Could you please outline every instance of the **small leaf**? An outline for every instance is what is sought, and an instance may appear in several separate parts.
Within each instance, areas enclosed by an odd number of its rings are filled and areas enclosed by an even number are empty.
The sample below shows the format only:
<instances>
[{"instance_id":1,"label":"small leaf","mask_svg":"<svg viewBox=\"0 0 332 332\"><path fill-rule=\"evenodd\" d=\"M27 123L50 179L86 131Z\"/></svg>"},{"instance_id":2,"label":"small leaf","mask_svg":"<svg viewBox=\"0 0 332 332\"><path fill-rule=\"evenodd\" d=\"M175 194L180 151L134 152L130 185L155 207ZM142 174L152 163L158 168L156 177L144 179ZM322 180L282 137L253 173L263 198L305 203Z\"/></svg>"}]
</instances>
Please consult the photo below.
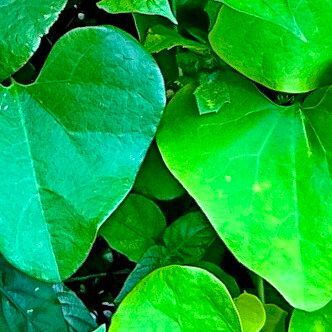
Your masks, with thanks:
<instances>
[{"instance_id":1,"label":"small leaf","mask_svg":"<svg viewBox=\"0 0 332 332\"><path fill-rule=\"evenodd\" d=\"M111 326L109 331L124 332L133 331L131 332L152 331L220 331L240 332L241 328L238 316L233 303L224 285L211 274L199 268L191 267L184 267L173 265L156 270L141 281L125 299L120 305L112 320Z\"/></svg>"},{"instance_id":2,"label":"small leaf","mask_svg":"<svg viewBox=\"0 0 332 332\"><path fill-rule=\"evenodd\" d=\"M26 63L39 46L41 37L44 35L57 19L59 14L66 4L66 0L35 0L27 1L1 0L0 5L0 82L11 75Z\"/></svg>"},{"instance_id":3,"label":"small leaf","mask_svg":"<svg viewBox=\"0 0 332 332\"><path fill-rule=\"evenodd\" d=\"M115 301L118 303L132 290L135 285L147 275L158 268L172 264L193 264L200 261L204 256L209 248L216 238L216 234L211 226L207 221L205 216L200 212L192 212L180 218L168 227L165 232L163 237L165 246L154 246L148 249L129 276Z\"/></svg>"},{"instance_id":4,"label":"small leaf","mask_svg":"<svg viewBox=\"0 0 332 332\"><path fill-rule=\"evenodd\" d=\"M101 325L95 330L92 332L106 332L106 325L104 324L102 325Z\"/></svg>"},{"instance_id":5,"label":"small leaf","mask_svg":"<svg viewBox=\"0 0 332 332\"><path fill-rule=\"evenodd\" d=\"M163 50L169 50L177 46L188 49L192 51L200 54L204 54L210 52L207 46L198 42L182 37L175 29L169 28L162 25L156 25L149 29L146 38L144 42L144 46L147 51L151 53L157 53Z\"/></svg>"},{"instance_id":6,"label":"small leaf","mask_svg":"<svg viewBox=\"0 0 332 332\"><path fill-rule=\"evenodd\" d=\"M199 112L201 115L211 113L216 113L220 111L225 104L231 102L230 98L229 89L223 78L221 72L217 72L208 75L199 83L201 83L199 87L197 87L194 93L198 107Z\"/></svg>"},{"instance_id":7,"label":"small leaf","mask_svg":"<svg viewBox=\"0 0 332 332\"><path fill-rule=\"evenodd\" d=\"M234 299L234 302L239 314L240 319L242 327L242 332L256 332L261 330L265 324L266 316L263 304L261 302L257 297L251 294L247 293L242 293L238 298Z\"/></svg>"},{"instance_id":8,"label":"small leaf","mask_svg":"<svg viewBox=\"0 0 332 332\"><path fill-rule=\"evenodd\" d=\"M0 197L7 197L0 202L0 231L2 235L0 241L0 251L13 265L34 277L55 282L68 278L82 263L87 256L96 236L97 230L124 198L132 187L135 177L154 136L165 104L164 84L158 67L151 57L132 37L118 29L109 26L74 29L61 38L53 48L36 82L32 85L22 86L15 83L8 88L0 86L0 140L1 144L0 167Z\"/></svg>"},{"instance_id":9,"label":"small leaf","mask_svg":"<svg viewBox=\"0 0 332 332\"><path fill-rule=\"evenodd\" d=\"M89 332L97 326L89 312L78 297L71 291L61 284L50 284L41 282L29 277L10 266L4 259L0 257L0 331L6 331L17 332L28 331L35 332L44 331L55 332L59 331L68 332L72 331Z\"/></svg>"},{"instance_id":10,"label":"small leaf","mask_svg":"<svg viewBox=\"0 0 332 332\"><path fill-rule=\"evenodd\" d=\"M246 79L232 72L225 72L223 76L229 88L231 103L225 104L223 112L200 117L193 94L194 86L186 86L175 95L167 107L157 134L157 142L163 158L171 171L200 206L221 238L239 261L271 283L293 306L310 311L319 309L332 299L332 256L326 253L332 252L332 229L329 221L332 217L332 181L331 177L332 149L330 130L332 123L331 109L332 91L325 88L324 97L316 106L295 104L287 107L278 106L265 97Z\"/></svg>"},{"instance_id":11,"label":"small leaf","mask_svg":"<svg viewBox=\"0 0 332 332\"><path fill-rule=\"evenodd\" d=\"M121 13L137 13L149 15L159 15L167 18L176 25L177 21L171 10L168 0L102 0L97 4L99 8L103 9L108 12L112 14Z\"/></svg>"},{"instance_id":12,"label":"small leaf","mask_svg":"<svg viewBox=\"0 0 332 332\"><path fill-rule=\"evenodd\" d=\"M279 307L274 304L264 304L264 306L266 314L266 321L264 326L262 330L262 332L286 332L286 318L288 314L287 312L283 310Z\"/></svg>"},{"instance_id":13,"label":"small leaf","mask_svg":"<svg viewBox=\"0 0 332 332\"><path fill-rule=\"evenodd\" d=\"M291 317L289 328L288 332L304 332L302 331L311 332L327 332L332 331L332 302L326 305L326 306L319 310L311 312L306 312L301 310L295 309Z\"/></svg>"},{"instance_id":14,"label":"small leaf","mask_svg":"<svg viewBox=\"0 0 332 332\"><path fill-rule=\"evenodd\" d=\"M166 222L164 216L158 206L152 201L142 196L135 194L130 194L120 206L103 225L100 230L100 233L112 248L125 255L130 259L134 261L139 260L149 247L155 245L166 227Z\"/></svg>"},{"instance_id":15,"label":"small leaf","mask_svg":"<svg viewBox=\"0 0 332 332\"><path fill-rule=\"evenodd\" d=\"M184 189L169 171L163 161L159 151L156 144L152 144L148 151L143 163L137 176L134 186L134 191L147 196L153 199L162 200L171 200L177 198L181 196L185 193Z\"/></svg>"}]
</instances>

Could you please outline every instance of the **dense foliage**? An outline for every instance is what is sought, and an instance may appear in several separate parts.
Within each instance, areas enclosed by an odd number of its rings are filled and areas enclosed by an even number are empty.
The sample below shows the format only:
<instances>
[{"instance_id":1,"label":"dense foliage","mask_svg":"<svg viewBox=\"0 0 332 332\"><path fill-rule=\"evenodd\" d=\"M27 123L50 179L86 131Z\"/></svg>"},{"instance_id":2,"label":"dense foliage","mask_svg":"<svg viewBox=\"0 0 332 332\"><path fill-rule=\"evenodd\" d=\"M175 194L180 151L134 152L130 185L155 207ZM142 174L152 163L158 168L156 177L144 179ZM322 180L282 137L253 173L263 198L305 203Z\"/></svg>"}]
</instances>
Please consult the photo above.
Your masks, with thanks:
<instances>
[{"instance_id":1,"label":"dense foliage","mask_svg":"<svg viewBox=\"0 0 332 332\"><path fill-rule=\"evenodd\" d=\"M300 332L332 331L332 91L332 2L328 0L252 0L100 0L0 0L0 331L24 332L51 331L125 331L152 332L165 331Z\"/></svg>"}]
</instances>

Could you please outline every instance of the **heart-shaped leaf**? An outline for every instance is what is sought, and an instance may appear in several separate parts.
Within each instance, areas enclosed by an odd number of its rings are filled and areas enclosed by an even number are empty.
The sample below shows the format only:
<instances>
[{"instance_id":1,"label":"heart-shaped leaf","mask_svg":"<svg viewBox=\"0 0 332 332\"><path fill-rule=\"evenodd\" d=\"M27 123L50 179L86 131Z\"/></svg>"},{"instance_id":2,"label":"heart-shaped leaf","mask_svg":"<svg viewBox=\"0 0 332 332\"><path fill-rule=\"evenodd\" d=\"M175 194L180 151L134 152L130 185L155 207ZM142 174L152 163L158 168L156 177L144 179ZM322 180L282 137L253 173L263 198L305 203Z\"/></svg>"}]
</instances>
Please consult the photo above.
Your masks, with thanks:
<instances>
[{"instance_id":1,"label":"heart-shaped leaf","mask_svg":"<svg viewBox=\"0 0 332 332\"><path fill-rule=\"evenodd\" d=\"M193 267L183 267L175 265L159 269L153 272L141 281L123 301L120 305L112 320L109 332L134 331L207 331L240 332L241 328L239 318L233 302L224 285L210 273L199 268Z\"/></svg>"},{"instance_id":2,"label":"heart-shaped leaf","mask_svg":"<svg viewBox=\"0 0 332 332\"><path fill-rule=\"evenodd\" d=\"M0 250L11 263L32 276L50 281L58 281L71 275L85 259L95 238L97 230L128 193L134 181L135 176L155 133L165 102L163 81L159 70L152 58L132 37L114 27L99 27L73 30L62 38L54 47L36 83L26 86L15 84L8 88L0 87L0 140L1 144L0 167L0 195L1 199L0 228Z\"/></svg>"},{"instance_id":3,"label":"heart-shaped leaf","mask_svg":"<svg viewBox=\"0 0 332 332\"><path fill-rule=\"evenodd\" d=\"M138 261L150 247L157 244L156 243L163 233L166 226L165 217L157 205L152 201L140 195L134 194L130 194L122 203L119 207L103 225L100 230L100 233L111 247L125 255L133 261Z\"/></svg>"},{"instance_id":4,"label":"heart-shaped leaf","mask_svg":"<svg viewBox=\"0 0 332 332\"><path fill-rule=\"evenodd\" d=\"M67 2L66 0L32 0L28 1L8 0L0 0L0 82L12 74L27 62L39 45L41 37L47 32L49 28L57 19L59 14Z\"/></svg>"},{"instance_id":5,"label":"heart-shaped leaf","mask_svg":"<svg viewBox=\"0 0 332 332\"><path fill-rule=\"evenodd\" d=\"M270 8L270 12L274 19L262 19L262 15L268 15L266 10L260 7L260 15L255 15L255 7L263 1L232 1L228 0L224 2L235 4L231 8L226 5L222 7L215 25L210 35L210 41L213 49L223 60L248 77L272 89L294 93L310 91L320 86L332 84L332 42L330 37L332 26L332 2L328 0L309 0L301 1L295 0L287 1L292 16L303 34L303 39L299 38L290 31L284 28L282 12L282 8L286 9L286 0L264 1L264 6ZM245 11L232 9L242 6L246 7ZM283 26L271 23L276 20Z\"/></svg>"},{"instance_id":6,"label":"heart-shaped leaf","mask_svg":"<svg viewBox=\"0 0 332 332\"><path fill-rule=\"evenodd\" d=\"M66 332L75 331L90 332L96 325L89 312L79 298L62 284L49 284L33 279L12 267L0 256L0 331L20 332L25 331L38 332L43 331L56 332L61 331Z\"/></svg>"},{"instance_id":7,"label":"heart-shaped leaf","mask_svg":"<svg viewBox=\"0 0 332 332\"><path fill-rule=\"evenodd\" d=\"M327 305L321 309L313 312L307 312L300 310L295 309L291 317L289 328L288 332L300 332L304 331L313 332L325 332L332 331L332 302Z\"/></svg>"},{"instance_id":8,"label":"heart-shaped leaf","mask_svg":"<svg viewBox=\"0 0 332 332\"><path fill-rule=\"evenodd\" d=\"M288 30L303 41L305 42L307 41L296 21L296 15L298 11L299 4L299 0L273 0L268 2L264 0L247 1L241 0L217 0L222 2L231 8L248 15L253 16L272 23L280 26Z\"/></svg>"},{"instance_id":9,"label":"heart-shaped leaf","mask_svg":"<svg viewBox=\"0 0 332 332\"><path fill-rule=\"evenodd\" d=\"M246 79L230 72L224 72L224 79L229 88L229 100L217 114L199 115L193 94L195 87L186 85L171 101L166 111L157 136L157 142L167 166L199 204L220 236L239 261L274 285L293 306L307 310L315 310L325 305L332 297L332 244L330 240L332 235L332 183L330 173L332 147L330 129L332 125L331 107L332 103L332 94L329 89L317 92L318 97L310 97L303 106L297 103L288 107L277 106L265 97ZM323 99L317 103L323 93Z\"/></svg>"}]
</instances>

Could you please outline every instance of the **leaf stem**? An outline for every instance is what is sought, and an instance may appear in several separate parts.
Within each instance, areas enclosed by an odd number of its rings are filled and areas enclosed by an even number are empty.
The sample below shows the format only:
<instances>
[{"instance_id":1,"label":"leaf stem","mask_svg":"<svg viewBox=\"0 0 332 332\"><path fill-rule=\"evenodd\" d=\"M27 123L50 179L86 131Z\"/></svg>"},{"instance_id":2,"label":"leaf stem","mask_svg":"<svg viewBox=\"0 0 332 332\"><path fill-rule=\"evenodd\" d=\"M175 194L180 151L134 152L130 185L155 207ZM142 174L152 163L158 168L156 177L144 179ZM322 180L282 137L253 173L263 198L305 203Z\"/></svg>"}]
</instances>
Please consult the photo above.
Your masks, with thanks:
<instances>
[{"instance_id":1,"label":"leaf stem","mask_svg":"<svg viewBox=\"0 0 332 332\"><path fill-rule=\"evenodd\" d=\"M264 279L262 277L258 276L257 277L257 288L258 296L262 303L265 303L265 296L264 283Z\"/></svg>"},{"instance_id":2,"label":"leaf stem","mask_svg":"<svg viewBox=\"0 0 332 332\"><path fill-rule=\"evenodd\" d=\"M107 275L107 273L101 273L97 274L93 274L86 276L71 278L65 281L68 282L73 282L89 280L89 279L101 277L106 277Z\"/></svg>"}]
</instances>

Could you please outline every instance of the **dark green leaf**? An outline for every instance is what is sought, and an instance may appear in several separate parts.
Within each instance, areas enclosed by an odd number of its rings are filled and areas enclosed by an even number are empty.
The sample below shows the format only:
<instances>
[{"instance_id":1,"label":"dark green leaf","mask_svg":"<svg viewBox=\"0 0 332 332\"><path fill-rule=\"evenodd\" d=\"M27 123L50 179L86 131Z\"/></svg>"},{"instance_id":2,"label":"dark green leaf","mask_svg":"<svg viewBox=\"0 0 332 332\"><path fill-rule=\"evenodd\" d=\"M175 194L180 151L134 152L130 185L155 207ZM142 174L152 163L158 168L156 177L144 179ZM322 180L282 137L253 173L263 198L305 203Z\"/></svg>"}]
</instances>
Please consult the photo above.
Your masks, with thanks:
<instances>
[{"instance_id":1,"label":"dark green leaf","mask_svg":"<svg viewBox=\"0 0 332 332\"><path fill-rule=\"evenodd\" d=\"M114 27L98 27L73 30L63 37L54 47L36 83L28 86L14 84L9 88L0 87L0 140L1 144L0 169L0 196L6 198L1 201L0 250L12 264L34 277L51 281L58 281L69 277L81 264L86 257L94 241L98 229L124 198L133 184L136 174L155 133L165 102L163 82L159 69L151 57L132 37Z\"/></svg>"},{"instance_id":2,"label":"dark green leaf","mask_svg":"<svg viewBox=\"0 0 332 332\"><path fill-rule=\"evenodd\" d=\"M332 216L332 184L329 165L332 146L330 131L332 118L331 113L332 93L328 89L325 98L316 108L302 107L298 104L286 107L276 105L266 98L246 79L230 72L225 72L224 78L230 92L230 102L221 113L199 116L193 93L194 87L186 86L172 100L167 109L157 135L157 141L166 164L201 207L220 236L239 261L264 278L277 288L293 306L307 310L319 309L332 298L332 256L326 253L332 252L332 229L330 223Z\"/></svg>"},{"instance_id":3,"label":"dark green leaf","mask_svg":"<svg viewBox=\"0 0 332 332\"><path fill-rule=\"evenodd\" d=\"M102 235L111 247L123 254L133 261L139 260L149 247L155 245L166 227L166 222L164 216L158 206L152 201L142 196L135 194L130 194L120 206L103 225L100 230L100 235Z\"/></svg>"},{"instance_id":4,"label":"dark green leaf","mask_svg":"<svg viewBox=\"0 0 332 332\"><path fill-rule=\"evenodd\" d=\"M40 43L40 38L47 32L50 27L57 19L59 14L66 4L66 0L33 0L27 1L5 0L1 0L0 5L0 82L11 75L25 64L38 47Z\"/></svg>"},{"instance_id":5,"label":"dark green leaf","mask_svg":"<svg viewBox=\"0 0 332 332\"><path fill-rule=\"evenodd\" d=\"M266 321L264 326L262 330L262 332L286 332L286 322L287 312L283 310L274 304L264 304L264 306L266 314Z\"/></svg>"},{"instance_id":6,"label":"dark green leaf","mask_svg":"<svg viewBox=\"0 0 332 332\"><path fill-rule=\"evenodd\" d=\"M96 325L89 312L76 295L61 284L50 284L41 282L31 278L10 266L3 258L0 258L0 330L11 332L38 332L43 331L56 332L60 331L67 332L77 331L84 332L90 332Z\"/></svg>"},{"instance_id":7,"label":"dark green leaf","mask_svg":"<svg viewBox=\"0 0 332 332\"><path fill-rule=\"evenodd\" d=\"M219 280L209 273L201 269L193 267L184 267L173 265L156 270L140 282L124 300L120 305L112 320L112 323L109 331L123 332L162 331L207 331L240 332L241 328L238 316L232 300L225 287Z\"/></svg>"},{"instance_id":8,"label":"dark green leaf","mask_svg":"<svg viewBox=\"0 0 332 332\"><path fill-rule=\"evenodd\" d=\"M147 154L139 172L136 179L134 186L134 191L147 196L154 199L161 200L171 200L182 196L185 192L184 188L178 182L169 171L163 161L159 151L156 144L152 144Z\"/></svg>"}]
</instances>

